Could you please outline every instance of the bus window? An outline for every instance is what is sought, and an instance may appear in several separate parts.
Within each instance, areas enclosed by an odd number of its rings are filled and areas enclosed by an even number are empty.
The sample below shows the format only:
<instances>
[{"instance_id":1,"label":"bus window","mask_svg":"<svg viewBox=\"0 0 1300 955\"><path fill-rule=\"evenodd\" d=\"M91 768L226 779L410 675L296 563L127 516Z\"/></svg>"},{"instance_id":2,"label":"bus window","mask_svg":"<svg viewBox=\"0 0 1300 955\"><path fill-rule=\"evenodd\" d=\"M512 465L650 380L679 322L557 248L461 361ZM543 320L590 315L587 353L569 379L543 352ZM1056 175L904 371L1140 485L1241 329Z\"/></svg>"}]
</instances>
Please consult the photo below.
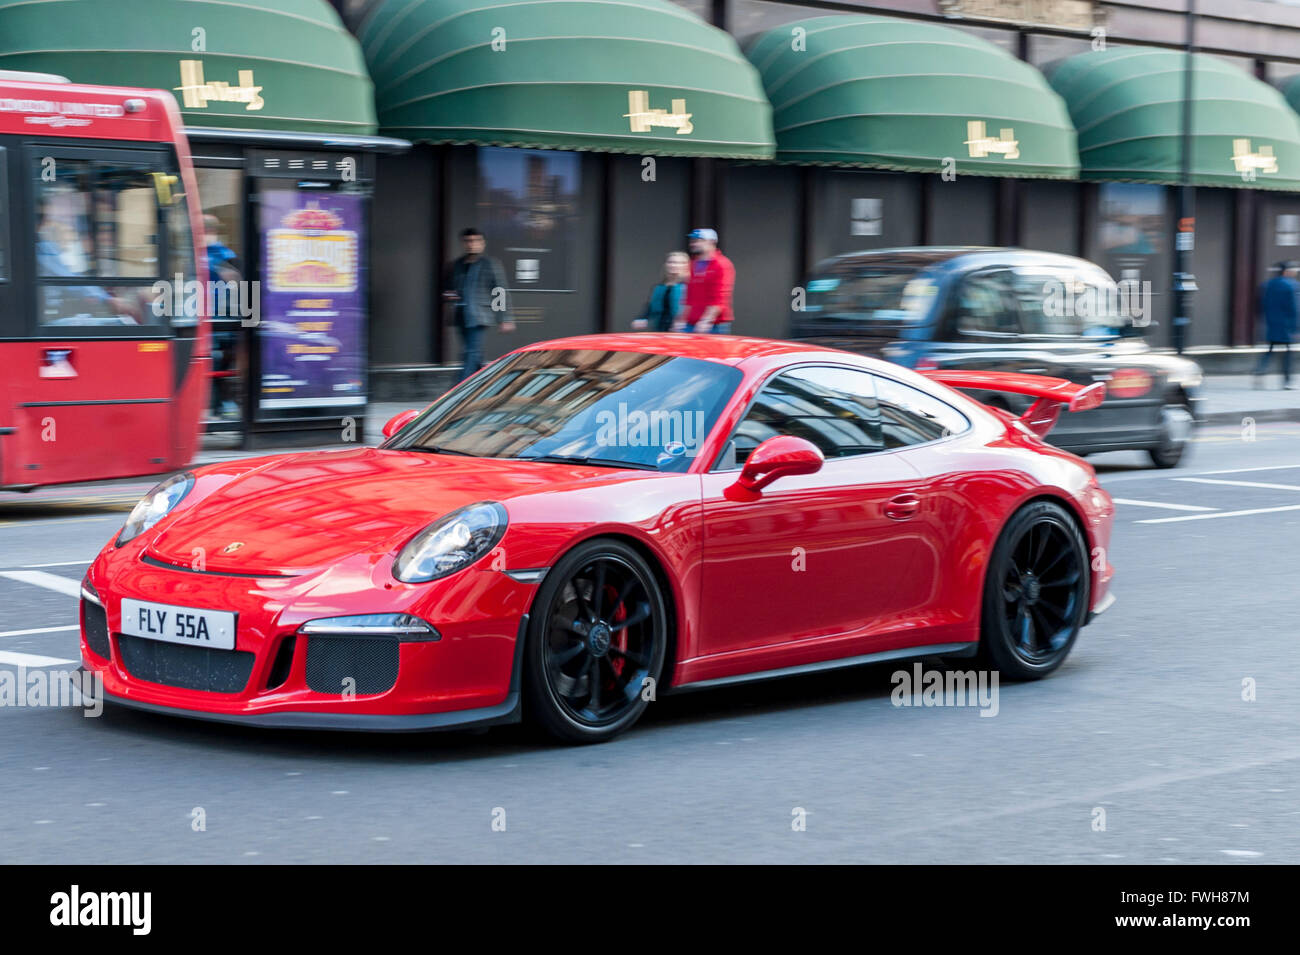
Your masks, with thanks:
<instances>
[{"instance_id":1,"label":"bus window","mask_svg":"<svg viewBox=\"0 0 1300 955\"><path fill-rule=\"evenodd\" d=\"M155 295L151 288L160 276L158 195L150 171L143 164L61 159L55 159L51 171L43 161L37 163L35 184L37 291L37 317L41 325L114 325L135 326L167 324L151 308Z\"/></svg>"},{"instance_id":2,"label":"bus window","mask_svg":"<svg viewBox=\"0 0 1300 955\"><path fill-rule=\"evenodd\" d=\"M8 238L9 228L8 205L7 160L7 151L0 146L0 284L8 280Z\"/></svg>"}]
</instances>

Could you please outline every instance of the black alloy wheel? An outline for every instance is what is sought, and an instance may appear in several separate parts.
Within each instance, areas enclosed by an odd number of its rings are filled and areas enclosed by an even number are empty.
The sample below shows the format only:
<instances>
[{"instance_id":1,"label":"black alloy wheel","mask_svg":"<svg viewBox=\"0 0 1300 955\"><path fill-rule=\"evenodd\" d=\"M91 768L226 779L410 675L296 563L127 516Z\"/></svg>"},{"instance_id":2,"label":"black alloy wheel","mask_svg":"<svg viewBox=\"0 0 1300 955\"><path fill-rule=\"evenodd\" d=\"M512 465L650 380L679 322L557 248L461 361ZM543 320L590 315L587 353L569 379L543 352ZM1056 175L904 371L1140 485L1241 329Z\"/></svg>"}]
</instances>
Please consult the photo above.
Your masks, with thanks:
<instances>
[{"instance_id":1,"label":"black alloy wheel","mask_svg":"<svg viewBox=\"0 0 1300 955\"><path fill-rule=\"evenodd\" d=\"M668 630L667 605L653 570L638 552L621 541L598 539L581 544L555 564L539 590L531 617L525 661L525 700L530 718L555 738L570 743L603 742L631 727L645 710L664 664Z\"/></svg>"},{"instance_id":2,"label":"black alloy wheel","mask_svg":"<svg viewBox=\"0 0 1300 955\"><path fill-rule=\"evenodd\" d=\"M1090 588L1090 568L1086 542L1077 524L1061 505L1048 501L1035 501L1014 514L996 543L986 578L981 631L981 651L986 660L1009 679L1036 679L1047 675L1063 663L1088 615Z\"/></svg>"}]
</instances>

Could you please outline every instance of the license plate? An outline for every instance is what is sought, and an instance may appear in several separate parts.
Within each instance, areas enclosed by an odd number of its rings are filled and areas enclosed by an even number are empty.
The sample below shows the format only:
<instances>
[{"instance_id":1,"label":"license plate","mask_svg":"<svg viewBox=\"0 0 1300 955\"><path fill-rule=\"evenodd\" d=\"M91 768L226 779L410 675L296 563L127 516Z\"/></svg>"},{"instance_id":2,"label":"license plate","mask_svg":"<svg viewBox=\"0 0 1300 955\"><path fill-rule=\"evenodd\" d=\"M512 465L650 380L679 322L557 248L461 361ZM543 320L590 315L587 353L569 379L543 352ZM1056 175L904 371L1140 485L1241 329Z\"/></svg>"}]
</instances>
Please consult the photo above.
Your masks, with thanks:
<instances>
[{"instance_id":1,"label":"license plate","mask_svg":"<svg viewBox=\"0 0 1300 955\"><path fill-rule=\"evenodd\" d=\"M185 645L198 646L214 649L233 650L235 646L236 614L228 611L204 610L125 598L122 602L121 632L128 635Z\"/></svg>"}]
</instances>

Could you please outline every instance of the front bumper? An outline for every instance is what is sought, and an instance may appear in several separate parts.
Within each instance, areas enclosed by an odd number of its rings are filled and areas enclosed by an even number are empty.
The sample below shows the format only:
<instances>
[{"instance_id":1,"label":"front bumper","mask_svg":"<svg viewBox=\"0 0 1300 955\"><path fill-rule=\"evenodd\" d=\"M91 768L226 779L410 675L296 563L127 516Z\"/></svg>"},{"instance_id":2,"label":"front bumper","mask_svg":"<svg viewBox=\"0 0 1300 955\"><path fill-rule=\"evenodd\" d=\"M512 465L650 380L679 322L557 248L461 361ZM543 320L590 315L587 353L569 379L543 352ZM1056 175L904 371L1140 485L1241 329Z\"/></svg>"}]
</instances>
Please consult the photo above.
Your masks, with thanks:
<instances>
[{"instance_id":1,"label":"front bumper","mask_svg":"<svg viewBox=\"0 0 1300 955\"><path fill-rule=\"evenodd\" d=\"M104 609L87 614L90 604L83 598L81 653L84 668L102 675L107 700L142 710L250 726L400 732L508 722L519 718L518 664L535 584L521 582L502 572L476 566L431 585L396 584L386 567L364 561L344 562L317 573L295 577L237 577L158 565L131 548L104 551L87 576ZM182 646L122 634L121 603L127 597L180 606L234 611L238 616L234 651ZM305 620L358 613L412 613L431 623L441 636L436 640L310 635L298 631Z\"/></svg>"}]
</instances>

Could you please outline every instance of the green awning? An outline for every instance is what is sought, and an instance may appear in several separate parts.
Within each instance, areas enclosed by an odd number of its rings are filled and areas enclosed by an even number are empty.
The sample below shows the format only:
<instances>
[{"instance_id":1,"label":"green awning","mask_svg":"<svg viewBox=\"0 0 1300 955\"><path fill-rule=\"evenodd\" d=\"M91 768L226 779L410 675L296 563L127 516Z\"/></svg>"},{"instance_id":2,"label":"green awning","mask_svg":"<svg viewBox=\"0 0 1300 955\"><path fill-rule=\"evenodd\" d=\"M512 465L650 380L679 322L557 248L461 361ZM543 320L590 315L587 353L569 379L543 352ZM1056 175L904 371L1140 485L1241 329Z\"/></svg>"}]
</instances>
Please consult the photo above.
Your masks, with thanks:
<instances>
[{"instance_id":1,"label":"green awning","mask_svg":"<svg viewBox=\"0 0 1300 955\"><path fill-rule=\"evenodd\" d=\"M61 74L76 82L170 90L179 102L186 125L285 131L368 134L376 131L372 90L359 46L326 0L261 0L237 3L221 0L0 0L0 68Z\"/></svg>"},{"instance_id":2,"label":"green awning","mask_svg":"<svg viewBox=\"0 0 1300 955\"><path fill-rule=\"evenodd\" d=\"M1074 131L1064 105L1037 70L989 42L950 27L926 22L860 15L816 17L786 24L762 35L747 52L759 71L772 106L779 161L929 172L1015 177L1074 178L1078 165Z\"/></svg>"},{"instance_id":3,"label":"green awning","mask_svg":"<svg viewBox=\"0 0 1300 955\"><path fill-rule=\"evenodd\" d=\"M1179 182L1186 54L1173 50L1128 47L1083 53L1047 66L1050 84L1065 98L1077 129L1083 179L1175 184ZM1300 121L1277 90L1239 68L1208 54L1194 55L1191 184L1300 191Z\"/></svg>"},{"instance_id":4,"label":"green awning","mask_svg":"<svg viewBox=\"0 0 1300 955\"><path fill-rule=\"evenodd\" d=\"M375 85L380 127L390 135L419 141L695 156L770 158L773 150L769 107L755 72L729 35L667 0L533 0L488 4L466 0L381 0L358 32Z\"/></svg>"}]
</instances>

